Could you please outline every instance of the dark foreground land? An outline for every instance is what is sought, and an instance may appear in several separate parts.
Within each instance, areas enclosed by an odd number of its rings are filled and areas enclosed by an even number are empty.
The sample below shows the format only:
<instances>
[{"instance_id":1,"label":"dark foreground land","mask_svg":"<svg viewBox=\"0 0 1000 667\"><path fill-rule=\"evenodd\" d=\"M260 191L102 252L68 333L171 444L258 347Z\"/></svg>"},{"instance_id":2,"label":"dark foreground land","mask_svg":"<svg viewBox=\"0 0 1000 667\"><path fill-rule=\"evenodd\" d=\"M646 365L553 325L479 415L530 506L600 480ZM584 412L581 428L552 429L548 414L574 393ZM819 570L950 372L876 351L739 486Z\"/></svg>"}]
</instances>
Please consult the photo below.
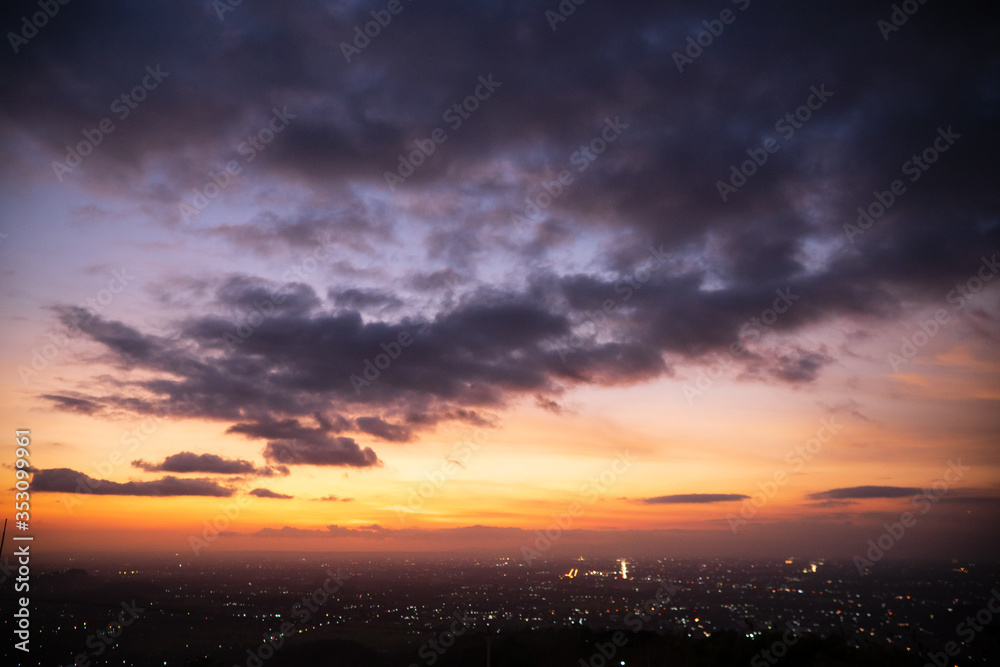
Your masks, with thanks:
<instances>
[{"instance_id":1,"label":"dark foreground land","mask_svg":"<svg viewBox=\"0 0 1000 667\"><path fill-rule=\"evenodd\" d=\"M2 640L0 665L197 666L477 667L490 661L491 667L584 667L847 666L1000 665L1000 615L989 608L1000 609L1000 579L996 565L945 563L885 563L876 571L859 574L851 564L819 561L702 561L646 558L628 561L628 577L621 578L621 560L581 559L526 564L513 558L475 557L268 556L246 554L214 559L122 559L75 558L71 568L53 567L32 572L30 655L14 650L15 594L10 577L0 582Z\"/></svg>"},{"instance_id":2,"label":"dark foreground land","mask_svg":"<svg viewBox=\"0 0 1000 667\"><path fill-rule=\"evenodd\" d=\"M918 667L926 661L905 651L874 646L852 647L840 638L798 637L796 643L783 651L781 632L751 640L729 630L699 640L667 633L640 632L626 635L627 642L618 647L614 633L577 629L556 630L523 630L489 636L489 648L492 667L615 666L622 664L639 667L714 667L744 665L759 667L770 665L830 667L838 666ZM86 658L80 665L164 665L194 667L229 667L236 665L282 667L405 667L429 665L440 667L469 667L487 664L487 637L477 632L460 637L441 654L428 650L389 638L381 647L376 637L354 640L343 638L291 638L275 652L257 649L258 658L247 651L221 646L213 657L188 658L165 637L136 636L123 639L113 652ZM69 665L74 663L57 661L56 655L74 650L67 645L59 646L55 642L33 647L30 658L16 656L22 665Z\"/></svg>"}]
</instances>

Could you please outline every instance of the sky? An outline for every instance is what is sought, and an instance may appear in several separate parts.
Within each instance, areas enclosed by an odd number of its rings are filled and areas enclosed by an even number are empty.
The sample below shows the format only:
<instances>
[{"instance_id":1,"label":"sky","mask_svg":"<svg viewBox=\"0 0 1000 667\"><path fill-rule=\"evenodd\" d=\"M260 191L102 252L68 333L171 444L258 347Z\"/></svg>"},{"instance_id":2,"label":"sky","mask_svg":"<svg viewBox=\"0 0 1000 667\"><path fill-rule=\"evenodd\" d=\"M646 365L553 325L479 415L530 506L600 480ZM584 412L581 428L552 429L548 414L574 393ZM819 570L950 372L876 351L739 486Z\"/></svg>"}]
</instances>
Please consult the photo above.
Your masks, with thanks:
<instances>
[{"instance_id":1,"label":"sky","mask_svg":"<svg viewBox=\"0 0 1000 667\"><path fill-rule=\"evenodd\" d=\"M974 3L872 3L451 1L229 3L202 1L142 3L7 3L0 89L0 299L0 414L8 432L30 430L30 529L49 552L401 551L500 550L532 558L585 553L714 556L995 557L1000 506L1000 284L997 172L1000 69L997 28ZM3 461L5 508L14 502L15 446L10 440Z\"/></svg>"}]
</instances>

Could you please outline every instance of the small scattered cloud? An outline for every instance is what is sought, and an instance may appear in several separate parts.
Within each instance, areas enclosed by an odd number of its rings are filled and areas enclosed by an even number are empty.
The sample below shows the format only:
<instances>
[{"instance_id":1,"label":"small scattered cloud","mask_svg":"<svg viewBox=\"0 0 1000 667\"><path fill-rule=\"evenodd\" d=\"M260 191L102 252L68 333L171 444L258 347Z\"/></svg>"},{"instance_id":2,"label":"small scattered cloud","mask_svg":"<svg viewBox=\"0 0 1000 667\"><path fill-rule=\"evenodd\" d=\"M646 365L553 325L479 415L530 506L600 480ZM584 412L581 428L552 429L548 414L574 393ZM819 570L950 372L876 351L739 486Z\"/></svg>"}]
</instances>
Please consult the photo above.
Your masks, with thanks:
<instances>
[{"instance_id":1,"label":"small scattered cloud","mask_svg":"<svg viewBox=\"0 0 1000 667\"><path fill-rule=\"evenodd\" d=\"M857 504L851 500L826 500L809 503L809 506L819 508L838 508Z\"/></svg>"},{"instance_id":2,"label":"small scattered cloud","mask_svg":"<svg viewBox=\"0 0 1000 667\"><path fill-rule=\"evenodd\" d=\"M141 460L132 461L132 466L142 469L148 472L201 473L232 474L243 474L257 472L257 467L250 461L239 459L227 459L217 455L208 453L202 454L197 454L190 452L181 452L167 457L162 462L154 464Z\"/></svg>"},{"instance_id":3,"label":"small scattered cloud","mask_svg":"<svg viewBox=\"0 0 1000 667\"><path fill-rule=\"evenodd\" d=\"M413 435L410 429L404 426L390 423L378 417L359 417L356 421L359 430L363 432L381 439L392 442L408 442L413 439Z\"/></svg>"},{"instance_id":4,"label":"small scattered cloud","mask_svg":"<svg viewBox=\"0 0 1000 667\"><path fill-rule=\"evenodd\" d=\"M729 502L743 500L750 497L742 494L704 494L694 493L692 494L676 494L642 499L640 502L647 504L702 504L722 502Z\"/></svg>"},{"instance_id":5,"label":"small scattered cloud","mask_svg":"<svg viewBox=\"0 0 1000 667\"><path fill-rule=\"evenodd\" d=\"M45 394L41 397L54 403L56 408L61 410L89 415L95 414L102 409L100 405L90 400L65 395L51 394Z\"/></svg>"},{"instance_id":6,"label":"small scattered cloud","mask_svg":"<svg viewBox=\"0 0 1000 667\"><path fill-rule=\"evenodd\" d=\"M562 415L571 412L556 401L548 398L540 394L535 394L535 404L540 408L558 415Z\"/></svg>"},{"instance_id":7,"label":"small scattered cloud","mask_svg":"<svg viewBox=\"0 0 1000 667\"><path fill-rule=\"evenodd\" d=\"M255 488L249 492L249 494L260 498L281 499L293 499L292 495L278 493L268 489L262 488Z\"/></svg>"},{"instance_id":8,"label":"small scattered cloud","mask_svg":"<svg viewBox=\"0 0 1000 667\"><path fill-rule=\"evenodd\" d=\"M843 401L832 403L828 403L821 401L817 401L817 405L830 414L839 415L846 415L868 423L874 423L873 420L862 412L860 404L855 399L847 399Z\"/></svg>"},{"instance_id":9,"label":"small scattered cloud","mask_svg":"<svg viewBox=\"0 0 1000 667\"><path fill-rule=\"evenodd\" d=\"M809 494L808 498L815 500L826 500L896 498L907 497L920 493L921 489L913 487L879 486L858 486L852 487L838 488Z\"/></svg>"},{"instance_id":10,"label":"small scattered cloud","mask_svg":"<svg viewBox=\"0 0 1000 667\"><path fill-rule=\"evenodd\" d=\"M223 486L213 480L200 478L191 479L168 476L154 481L130 482L122 483L106 480L94 479L83 473L67 468L36 470L32 482L32 490L38 492L87 493L98 495L143 496L163 497L168 496L200 496L229 497L234 494L234 490Z\"/></svg>"}]
</instances>

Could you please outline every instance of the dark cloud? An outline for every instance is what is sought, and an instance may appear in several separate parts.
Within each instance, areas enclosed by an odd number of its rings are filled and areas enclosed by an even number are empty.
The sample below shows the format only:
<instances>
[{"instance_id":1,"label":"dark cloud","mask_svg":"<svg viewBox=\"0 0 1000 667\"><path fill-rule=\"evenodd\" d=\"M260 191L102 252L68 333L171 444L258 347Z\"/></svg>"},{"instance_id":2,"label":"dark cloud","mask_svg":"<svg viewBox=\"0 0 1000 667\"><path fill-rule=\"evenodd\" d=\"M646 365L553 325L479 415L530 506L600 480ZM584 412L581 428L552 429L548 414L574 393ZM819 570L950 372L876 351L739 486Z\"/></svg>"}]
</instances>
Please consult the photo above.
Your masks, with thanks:
<instances>
[{"instance_id":1,"label":"dark cloud","mask_svg":"<svg viewBox=\"0 0 1000 667\"><path fill-rule=\"evenodd\" d=\"M92 340L119 369L139 371L125 381L87 389L87 395L47 394L59 409L94 414L107 409L225 421L234 433L263 441L271 462L366 467L380 463L366 439L405 443L446 420L476 422L527 395L549 410L565 390L582 385L631 385L672 375L681 363L707 364L737 341L748 351L734 360L738 378L799 386L817 381L837 360L831 351L794 338L807 328L842 321L894 321L903 304L939 303L957 276L970 275L982 254L1000 247L992 174L1000 140L994 128L1000 104L993 30L968 3L928 5L887 44L876 26L886 9L858 1L774 6L755 2L681 74L671 55L714 14L695 1L588 4L553 33L544 15L551 1L469 3L447 0L409 11L349 65L337 45L369 18L367 7L350 3L329 7L295 0L278 5L244 3L221 22L206 2L72 4L65 20L53 21L1 72L0 169L11 180L64 155L67 145L110 113L109 102L141 81L148 63L170 74L69 179L83 191L115 196L186 238L290 262L270 280L245 274L194 278L161 295L167 303L191 303L175 340L156 335L138 323L61 305L60 321ZM226 209L223 224L180 228L179 205L227 160L243 159L236 146L265 125L277 106L295 117L252 164L256 187L233 186L252 213ZM435 127L448 127L442 113L474 90L481 75L503 83L394 194L385 188L384 173ZM849 242L843 228L900 174L901 164L933 142L941 126L962 136L865 234ZM715 187L768 136L781 147L724 203ZM814 86L834 93L792 137L781 137L774 123L804 103ZM564 168L575 179L520 231L511 225ZM570 157L616 122L622 133L582 172ZM20 9L4 8L9 26L19 23ZM389 347L392 363L373 366Z\"/></svg>"},{"instance_id":2,"label":"dark cloud","mask_svg":"<svg viewBox=\"0 0 1000 667\"><path fill-rule=\"evenodd\" d=\"M811 351L795 345L789 347L755 352L748 360L744 376L758 379L763 376L790 384L808 383L816 380L821 370L834 361L832 357L820 351Z\"/></svg>"},{"instance_id":3,"label":"dark cloud","mask_svg":"<svg viewBox=\"0 0 1000 667\"><path fill-rule=\"evenodd\" d=\"M403 15L391 38L379 39L348 66L337 45L370 17L361 5L329 10L301 0L272 6L242 6L220 22L206 3L186 2L162 8L111 3L68 9L74 21L53 21L0 78L7 105L0 130L26 132L56 157L71 138L109 113L108 103L142 78L146 64L161 64L170 74L133 117L127 118L76 177L84 183L100 174L126 191L164 159L172 176L154 194L174 216L178 198L203 182L210 166L235 157L238 139L264 125L274 106L287 104L296 117L253 166L261 172L328 188L339 179L384 187L382 175L417 136L426 136L453 101L470 94L479 75L493 74L504 84L402 188L452 187L491 197L491 209L439 233L467 264L490 239L489 230L524 208L524 197L535 194L545 167L570 167L569 154L598 133L606 116L622 115L631 127L575 182L572 196L558 197L537 229L544 248L552 248L566 218L588 228L627 227L635 240L705 247L711 236L714 272L730 286L749 281L778 281L802 274L809 266L803 240L836 238L854 210L897 174L900 163L929 143L940 124L953 124L965 137L950 165L933 166L937 188L913 187L884 221L909 220L894 236L843 253L844 268L824 270L824 282L844 281L850 289L868 281L901 279L930 284L997 232L973 223L987 208L988 162L997 145L989 130L997 110L995 58L990 57L991 26L976 21L971 3L922 8L920 17L886 43L875 24L885 12L860 1L793 7L752 6L682 74L670 55L713 14L692 0L668 5L628 2L579 11L554 34L544 17L550 1L470 4L452 0ZM330 228L339 243L356 242L378 230L384 212L352 203L340 220L298 212L287 224L259 214L227 230L237 241L263 247L272 240L307 248L319 228ZM811 86L825 85L835 94L725 205L714 188L765 134L777 137L774 122L806 101ZM501 155L517 169L503 179L487 169ZM243 55L263 48L269 56L265 64ZM917 262L930 259L924 276L913 275ZM18 24L18 9L9 8L7 24ZM805 207L804 194L821 192ZM442 39L448 49L427 48Z\"/></svg>"},{"instance_id":4,"label":"dark cloud","mask_svg":"<svg viewBox=\"0 0 1000 667\"><path fill-rule=\"evenodd\" d=\"M875 486L858 486L854 487L840 488L809 494L808 498L818 500L863 499L886 498L896 498L907 497L921 493L921 489L913 487Z\"/></svg>"},{"instance_id":5,"label":"dark cloud","mask_svg":"<svg viewBox=\"0 0 1000 667\"><path fill-rule=\"evenodd\" d=\"M226 278L215 290L215 302L224 308L248 314L254 311L267 318L273 314L291 316L305 316L320 305L321 301L310 286L302 283L289 283L277 287L263 279L250 276L237 275Z\"/></svg>"},{"instance_id":6,"label":"dark cloud","mask_svg":"<svg viewBox=\"0 0 1000 667\"><path fill-rule=\"evenodd\" d=\"M648 504L700 504L737 501L750 498L749 496L740 494L679 494L662 496L643 499L641 502Z\"/></svg>"},{"instance_id":7,"label":"dark cloud","mask_svg":"<svg viewBox=\"0 0 1000 667\"><path fill-rule=\"evenodd\" d=\"M251 462L244 460L228 459L212 454L196 454L189 452L181 452L167 457L161 463L155 464L140 460L131 461L133 466L151 472L200 473L237 474L256 473L258 468Z\"/></svg>"},{"instance_id":8,"label":"dark cloud","mask_svg":"<svg viewBox=\"0 0 1000 667\"><path fill-rule=\"evenodd\" d=\"M848 506L856 504L853 500L825 500L809 503L809 506L819 508L836 508Z\"/></svg>"},{"instance_id":9,"label":"dark cloud","mask_svg":"<svg viewBox=\"0 0 1000 667\"><path fill-rule=\"evenodd\" d=\"M329 435L330 425L321 423L318 427L309 427L302 424L296 419L273 420L263 419L253 423L238 423L230 427L227 432L241 434L250 438L268 440L263 454L268 460L287 465L318 465L364 467L379 465L380 461L372 448L362 448L353 438Z\"/></svg>"},{"instance_id":10,"label":"dark cloud","mask_svg":"<svg viewBox=\"0 0 1000 667\"><path fill-rule=\"evenodd\" d=\"M330 298L336 306L350 310L363 310L369 308L397 309L404 304L402 300L390 294L376 290L364 290L353 288L337 292L331 291Z\"/></svg>"},{"instance_id":11,"label":"dark cloud","mask_svg":"<svg viewBox=\"0 0 1000 667\"><path fill-rule=\"evenodd\" d=\"M537 394L535 397L535 404L542 409L557 414L564 414L568 412L565 408L556 401Z\"/></svg>"},{"instance_id":12,"label":"dark cloud","mask_svg":"<svg viewBox=\"0 0 1000 667\"><path fill-rule=\"evenodd\" d=\"M294 496L278 493L268 489L262 488L255 488L249 492L249 494L260 498L279 499L293 499Z\"/></svg>"},{"instance_id":13,"label":"dark cloud","mask_svg":"<svg viewBox=\"0 0 1000 667\"><path fill-rule=\"evenodd\" d=\"M384 440L392 442L408 442L413 438L411 430L404 426L389 423L378 417L360 417L355 420L359 430L363 432Z\"/></svg>"},{"instance_id":14,"label":"dark cloud","mask_svg":"<svg viewBox=\"0 0 1000 667\"><path fill-rule=\"evenodd\" d=\"M443 421L450 421L463 422L475 426L494 428L499 424L496 416L480 414L478 411L459 408L451 410L441 410L434 413L422 412L410 412L405 417L406 423L421 427L432 426Z\"/></svg>"},{"instance_id":15,"label":"dark cloud","mask_svg":"<svg viewBox=\"0 0 1000 667\"><path fill-rule=\"evenodd\" d=\"M831 414L843 414L851 416L861 421L872 423L876 423L861 411L861 406L855 399L848 399L833 404L829 404L821 401L817 401L817 405L826 411Z\"/></svg>"},{"instance_id":16,"label":"dark cloud","mask_svg":"<svg viewBox=\"0 0 1000 667\"><path fill-rule=\"evenodd\" d=\"M423 291L431 291L452 290L456 287L470 282L468 278L460 274L453 269L449 268L429 273L418 273L411 276L410 283L413 288Z\"/></svg>"},{"instance_id":17,"label":"dark cloud","mask_svg":"<svg viewBox=\"0 0 1000 667\"><path fill-rule=\"evenodd\" d=\"M100 411L101 407L98 403L85 399L72 397L63 395L43 394L41 397L54 403L57 408L69 412L76 412L89 415Z\"/></svg>"},{"instance_id":18,"label":"dark cloud","mask_svg":"<svg viewBox=\"0 0 1000 667\"><path fill-rule=\"evenodd\" d=\"M482 424L477 408L501 408L520 395L533 395L547 406L557 405L552 397L576 384L630 384L673 374L665 354L699 355L738 336L741 322L732 312L741 310L732 303L717 309L692 297L685 308L706 313L680 330L675 316L668 325L652 326L651 318L680 293L671 282L648 282L644 293L658 300L594 324L578 316L613 291L613 284L579 278L535 290L534 303L525 295L504 295L492 290L476 291L430 321L364 321L359 313L345 310L332 314L318 309L311 291L303 287L263 317L242 336L234 323L213 315L188 317L183 340L169 341L122 324L64 308L63 318L104 346L117 364L154 371L160 377L135 382L133 396L87 397L94 405L150 412L170 408L175 415L235 421L229 432L269 441L264 453L270 461L289 463L280 452L295 447L300 463L365 467L379 462L373 451L341 433L353 431L390 442L409 442L415 438L413 428L430 427L446 418ZM746 375L796 383L812 381L831 358L824 353L788 345L758 349L743 360ZM213 292L215 301L237 312L278 293L276 286L230 276ZM605 326L623 340L603 340L596 327ZM377 406L384 416L365 415L365 406Z\"/></svg>"},{"instance_id":19,"label":"dark cloud","mask_svg":"<svg viewBox=\"0 0 1000 667\"><path fill-rule=\"evenodd\" d=\"M393 232L388 220L361 197L343 193L350 203L333 206L318 205L309 209L300 210L290 214L279 214L267 209L255 215L245 222L237 224L227 223L203 232L207 236L220 238L261 255L273 255L289 251L316 260L328 259L330 254L346 248L363 252L371 250L373 241L381 243L391 240ZM303 278L292 269L286 276Z\"/></svg>"},{"instance_id":20,"label":"dark cloud","mask_svg":"<svg viewBox=\"0 0 1000 667\"><path fill-rule=\"evenodd\" d=\"M791 353L779 355L778 362L772 373L779 379L791 383L810 382L816 379L820 370L827 364L831 362L833 358L821 353L799 349Z\"/></svg>"},{"instance_id":21,"label":"dark cloud","mask_svg":"<svg viewBox=\"0 0 1000 667\"><path fill-rule=\"evenodd\" d=\"M321 498L313 498L312 500L316 501L331 502L351 502L355 499L351 498L343 498L333 495L329 495Z\"/></svg>"},{"instance_id":22,"label":"dark cloud","mask_svg":"<svg viewBox=\"0 0 1000 667\"><path fill-rule=\"evenodd\" d=\"M289 441L272 441L267 443L264 452L266 458L273 461L295 465L344 466L361 468L381 465L380 460L371 448L359 446L354 439L346 437L334 437L320 443Z\"/></svg>"},{"instance_id":23,"label":"dark cloud","mask_svg":"<svg viewBox=\"0 0 1000 667\"><path fill-rule=\"evenodd\" d=\"M153 481L120 483L107 480L98 480L76 471L66 468L36 470L32 480L32 490L38 492L89 493L97 495L146 496L201 496L228 497L234 495L234 490L222 486L211 479L186 479L169 476Z\"/></svg>"},{"instance_id":24,"label":"dark cloud","mask_svg":"<svg viewBox=\"0 0 1000 667\"><path fill-rule=\"evenodd\" d=\"M104 345L114 353L116 361L125 366L155 362L163 350L160 339L143 334L135 328L120 322L106 320L83 308L76 306L60 306L55 308L61 323L71 330L83 332L93 340Z\"/></svg>"},{"instance_id":25,"label":"dark cloud","mask_svg":"<svg viewBox=\"0 0 1000 667\"><path fill-rule=\"evenodd\" d=\"M271 477L286 476L290 475L291 471L287 466L281 465L271 466L257 469L256 474L257 476L266 478Z\"/></svg>"}]
</instances>

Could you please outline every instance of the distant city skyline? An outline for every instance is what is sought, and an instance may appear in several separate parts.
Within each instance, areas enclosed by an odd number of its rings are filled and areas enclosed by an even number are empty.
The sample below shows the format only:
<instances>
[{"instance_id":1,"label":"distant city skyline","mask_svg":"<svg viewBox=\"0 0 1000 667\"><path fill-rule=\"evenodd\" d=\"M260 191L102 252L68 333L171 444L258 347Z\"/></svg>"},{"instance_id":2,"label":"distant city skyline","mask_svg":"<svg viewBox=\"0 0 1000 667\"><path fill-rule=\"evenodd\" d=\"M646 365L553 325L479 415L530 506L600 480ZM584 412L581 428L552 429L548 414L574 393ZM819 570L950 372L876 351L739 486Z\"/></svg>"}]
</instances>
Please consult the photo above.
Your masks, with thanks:
<instances>
[{"instance_id":1,"label":"distant city skyline","mask_svg":"<svg viewBox=\"0 0 1000 667\"><path fill-rule=\"evenodd\" d=\"M112 557L79 556L70 571L37 570L35 581L40 613L35 628L44 639L33 656L47 659L43 664L70 664L80 657L122 664L193 664L256 664L419 665L482 665L488 641L495 658L506 660L527 642L537 647L517 664L603 664L590 654L653 665L684 664L689 651L703 662L706 652L732 654L729 664L774 665L787 655L809 653L847 664L920 665L954 655L963 665L988 664L996 652L997 563L889 561L862 576L849 560L629 558L629 577L622 579L622 558L561 559L528 565L516 558L444 554L414 558L375 554L258 554L255 558L221 552L208 556L143 556L124 566ZM165 631L177 638L164 643Z\"/></svg>"}]
</instances>

